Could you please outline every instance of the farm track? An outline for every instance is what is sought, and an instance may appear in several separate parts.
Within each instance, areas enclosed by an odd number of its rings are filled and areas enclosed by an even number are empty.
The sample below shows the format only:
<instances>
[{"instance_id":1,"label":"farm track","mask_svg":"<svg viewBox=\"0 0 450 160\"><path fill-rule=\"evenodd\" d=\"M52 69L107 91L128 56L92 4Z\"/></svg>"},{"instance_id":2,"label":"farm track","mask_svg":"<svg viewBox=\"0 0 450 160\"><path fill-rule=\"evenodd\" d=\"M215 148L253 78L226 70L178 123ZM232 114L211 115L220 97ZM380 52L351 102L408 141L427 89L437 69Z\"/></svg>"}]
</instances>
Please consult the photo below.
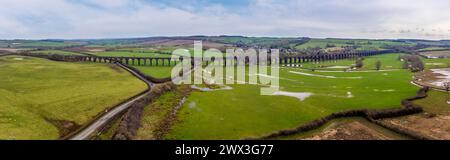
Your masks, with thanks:
<instances>
[{"instance_id":1,"label":"farm track","mask_svg":"<svg viewBox=\"0 0 450 160\"><path fill-rule=\"evenodd\" d=\"M84 140L89 139L92 134L105 125L118 115L129 109L130 106L137 101L143 98L148 94L150 93L154 85L155 84L151 82L146 79L134 71L123 65L119 63L115 64L133 74L136 77L143 81L147 84L149 88L147 91L140 94L134 98L131 99L117 106L113 109L100 117L92 122L84 128L73 135L69 138L67 139L72 140Z\"/></svg>"}]
</instances>

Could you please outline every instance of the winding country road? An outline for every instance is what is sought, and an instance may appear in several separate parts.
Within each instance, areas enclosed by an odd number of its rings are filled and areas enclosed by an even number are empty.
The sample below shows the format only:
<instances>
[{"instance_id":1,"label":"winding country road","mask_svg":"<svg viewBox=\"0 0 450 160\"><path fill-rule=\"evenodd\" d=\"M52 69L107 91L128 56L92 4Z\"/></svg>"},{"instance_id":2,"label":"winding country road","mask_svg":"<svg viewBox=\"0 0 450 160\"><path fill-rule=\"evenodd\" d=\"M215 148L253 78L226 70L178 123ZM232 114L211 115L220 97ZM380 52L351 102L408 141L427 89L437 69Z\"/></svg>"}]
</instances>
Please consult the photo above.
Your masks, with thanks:
<instances>
[{"instance_id":1,"label":"winding country road","mask_svg":"<svg viewBox=\"0 0 450 160\"><path fill-rule=\"evenodd\" d=\"M149 93L150 93L154 85L155 84L151 82L146 79L134 71L123 65L119 63L115 64L126 70L146 83L150 87L149 91L145 92L134 98L116 107L105 114L87 126L87 127L70 137L69 140L85 140L87 139L95 132L101 127L107 124L112 119L116 116L129 108L132 104L138 100L143 98Z\"/></svg>"}]
</instances>

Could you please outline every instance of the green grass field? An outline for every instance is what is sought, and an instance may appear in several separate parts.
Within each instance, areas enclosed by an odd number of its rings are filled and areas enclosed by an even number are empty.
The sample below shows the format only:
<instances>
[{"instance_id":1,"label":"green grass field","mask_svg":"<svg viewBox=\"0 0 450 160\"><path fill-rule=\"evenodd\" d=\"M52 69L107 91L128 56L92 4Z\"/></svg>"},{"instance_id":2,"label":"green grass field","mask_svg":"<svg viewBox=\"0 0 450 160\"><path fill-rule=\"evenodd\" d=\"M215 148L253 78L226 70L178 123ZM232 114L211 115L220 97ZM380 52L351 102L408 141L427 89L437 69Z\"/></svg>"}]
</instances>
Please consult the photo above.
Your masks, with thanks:
<instances>
[{"instance_id":1,"label":"green grass field","mask_svg":"<svg viewBox=\"0 0 450 160\"><path fill-rule=\"evenodd\" d=\"M424 107L424 110L431 113L443 114L447 114L450 113L450 103L449 105L450 99L450 94L438 91L430 91L427 98L415 101L414 102Z\"/></svg>"},{"instance_id":2,"label":"green grass field","mask_svg":"<svg viewBox=\"0 0 450 160\"><path fill-rule=\"evenodd\" d=\"M21 47L27 48L42 47L66 47L75 45L79 45L79 43L72 42L54 41L35 40L9 40L11 41L0 40L0 47L12 47L16 48Z\"/></svg>"},{"instance_id":3,"label":"green grass field","mask_svg":"<svg viewBox=\"0 0 450 160\"><path fill-rule=\"evenodd\" d=\"M278 130L293 128L320 118L333 112L355 109L376 109L401 107L400 101L415 94L418 88L409 83L413 74L406 70L396 69L398 70L375 71L370 64L378 60L382 61L383 66L391 68L400 68L402 63L397 60L399 54L389 54L365 58L369 67L359 70L362 72L335 72L314 72L299 68L281 68L280 73L280 90L291 94L302 93L311 93L312 95L303 101L295 97L281 96L260 96L260 86L254 85L229 85L234 89L209 92L193 92L180 112L179 118L180 122L174 126L172 131L165 138L170 139L236 139L263 136ZM353 61L344 60L336 63L340 65L353 63Z\"/></svg>"},{"instance_id":4,"label":"green grass field","mask_svg":"<svg viewBox=\"0 0 450 160\"><path fill-rule=\"evenodd\" d=\"M166 66L138 66L136 65L132 67L134 67L136 68L145 74L156 78L166 78L171 77L171 75L172 67Z\"/></svg>"},{"instance_id":5,"label":"green grass field","mask_svg":"<svg viewBox=\"0 0 450 160\"><path fill-rule=\"evenodd\" d=\"M97 55L97 56L112 57L147 57L152 58L150 57L166 58L170 58L171 56L170 54L166 54L152 53L146 53L130 52L112 51L108 51L104 52L90 52L90 54Z\"/></svg>"},{"instance_id":6,"label":"green grass field","mask_svg":"<svg viewBox=\"0 0 450 160\"><path fill-rule=\"evenodd\" d=\"M0 74L2 77L0 80L0 139L56 139L60 136L57 128L46 120L60 120L71 121L81 125L86 123L93 119L97 115L146 89L146 85L126 71L113 65L94 63L72 63L51 61L37 58L13 56L8 56L4 57L0 57Z\"/></svg>"},{"instance_id":7,"label":"green grass field","mask_svg":"<svg viewBox=\"0 0 450 160\"><path fill-rule=\"evenodd\" d=\"M368 40L348 39L311 39L310 41L304 44L296 46L297 49L303 49L319 47L320 48L326 48L327 44L337 46L335 47L356 46L358 50L380 50L390 45L415 45L412 43L396 42L392 41L382 40Z\"/></svg>"},{"instance_id":8,"label":"green grass field","mask_svg":"<svg viewBox=\"0 0 450 160\"><path fill-rule=\"evenodd\" d=\"M66 55L81 55L81 54L73 52L64 51L60 50L45 50L43 51L33 51L32 53L47 54L51 54Z\"/></svg>"},{"instance_id":9,"label":"green grass field","mask_svg":"<svg viewBox=\"0 0 450 160\"><path fill-rule=\"evenodd\" d=\"M363 62L364 64L362 68L357 70L376 70L376 63L378 60L382 62L381 65L381 70L401 69L403 62L399 61L398 58L400 54L396 53L394 54L387 54L375 56L364 57L364 61ZM323 70L329 70L342 71L347 69L355 65L356 61L356 59L345 59L343 60L331 61L327 61L318 63L314 63L310 62L306 63L300 63L300 68L307 69L312 70L310 69Z\"/></svg>"},{"instance_id":10,"label":"green grass field","mask_svg":"<svg viewBox=\"0 0 450 160\"><path fill-rule=\"evenodd\" d=\"M450 58L431 59L422 58L422 60L424 64L426 69L443 68L450 68Z\"/></svg>"},{"instance_id":11,"label":"green grass field","mask_svg":"<svg viewBox=\"0 0 450 160\"><path fill-rule=\"evenodd\" d=\"M419 51L429 51L438 50L447 49L449 48L439 47L429 47L421 49L417 50Z\"/></svg>"}]
</instances>

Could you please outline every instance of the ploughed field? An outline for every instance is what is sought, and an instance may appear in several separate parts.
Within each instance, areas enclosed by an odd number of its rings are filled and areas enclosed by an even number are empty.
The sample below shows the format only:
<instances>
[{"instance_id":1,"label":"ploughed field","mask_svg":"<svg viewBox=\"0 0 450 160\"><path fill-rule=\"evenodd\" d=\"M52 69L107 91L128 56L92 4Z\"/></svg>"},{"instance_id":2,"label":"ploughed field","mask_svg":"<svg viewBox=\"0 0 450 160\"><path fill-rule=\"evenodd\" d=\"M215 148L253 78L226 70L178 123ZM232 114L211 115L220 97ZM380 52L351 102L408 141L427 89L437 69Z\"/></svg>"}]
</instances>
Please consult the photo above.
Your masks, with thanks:
<instances>
[{"instance_id":1,"label":"ploughed field","mask_svg":"<svg viewBox=\"0 0 450 160\"><path fill-rule=\"evenodd\" d=\"M305 67L280 67L280 92L270 96L259 95L261 86L255 85L227 85L218 90L202 89L202 85L193 87L204 91L193 91L179 113L177 123L173 126L171 131L164 137L168 139L236 139L260 137L279 130L294 128L330 114L334 112L357 109L380 109L401 107L400 103L402 99L415 95L418 88L410 84L413 74L409 70L401 69L403 63L397 59L400 54L388 54L365 58L365 68L350 71L336 70L344 66L350 66L354 64L354 60L340 60L336 62L329 62L314 64L301 64ZM381 71L375 70L375 64L379 59L382 63ZM319 70L312 71L307 68L312 65L321 66Z\"/></svg>"},{"instance_id":2,"label":"ploughed field","mask_svg":"<svg viewBox=\"0 0 450 160\"><path fill-rule=\"evenodd\" d=\"M0 57L0 101L0 139L58 139L61 135L61 130L85 124L92 120L98 115L110 108L145 90L147 86L128 72L116 66L110 64L90 63L77 63L57 62L38 58L15 56Z\"/></svg>"}]
</instances>

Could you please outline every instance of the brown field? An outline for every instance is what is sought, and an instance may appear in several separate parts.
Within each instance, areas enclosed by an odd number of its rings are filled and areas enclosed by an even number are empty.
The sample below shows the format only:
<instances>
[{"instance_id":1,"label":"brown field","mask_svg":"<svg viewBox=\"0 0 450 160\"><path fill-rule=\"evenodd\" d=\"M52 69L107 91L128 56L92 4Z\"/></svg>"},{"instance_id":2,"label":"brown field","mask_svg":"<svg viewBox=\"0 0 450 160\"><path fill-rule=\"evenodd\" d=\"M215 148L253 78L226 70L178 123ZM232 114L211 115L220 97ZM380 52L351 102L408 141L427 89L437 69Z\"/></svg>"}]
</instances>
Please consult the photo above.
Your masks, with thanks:
<instances>
[{"instance_id":1,"label":"brown field","mask_svg":"<svg viewBox=\"0 0 450 160\"><path fill-rule=\"evenodd\" d=\"M450 50L448 51L435 51L425 52L419 53L422 55L428 58L449 58L450 56Z\"/></svg>"},{"instance_id":2,"label":"brown field","mask_svg":"<svg viewBox=\"0 0 450 160\"><path fill-rule=\"evenodd\" d=\"M140 43L140 45L148 46L148 45L152 46L163 47L187 47L192 48L193 43L194 45L194 40L188 40L176 39L178 40L170 39L160 39L158 40L153 40ZM226 45L221 43L217 43L213 42L203 41L203 47L207 49L209 48L224 49L225 49Z\"/></svg>"},{"instance_id":3,"label":"brown field","mask_svg":"<svg viewBox=\"0 0 450 160\"><path fill-rule=\"evenodd\" d=\"M382 120L386 123L389 123L397 127L409 130L410 131L424 135L432 139L450 140L450 115L447 114L443 115L439 115L427 113L423 113L423 114L407 116L398 118L388 119Z\"/></svg>"},{"instance_id":4,"label":"brown field","mask_svg":"<svg viewBox=\"0 0 450 160\"><path fill-rule=\"evenodd\" d=\"M323 130L318 133L311 136L304 138L300 138L303 140L387 140L404 139L408 139L408 138L376 125L364 119L357 118L353 119L342 120L334 122L327 127Z\"/></svg>"},{"instance_id":5,"label":"brown field","mask_svg":"<svg viewBox=\"0 0 450 160\"><path fill-rule=\"evenodd\" d=\"M9 48L0 48L0 52L12 52L13 53L24 50L25 49L21 49Z\"/></svg>"}]
</instances>

